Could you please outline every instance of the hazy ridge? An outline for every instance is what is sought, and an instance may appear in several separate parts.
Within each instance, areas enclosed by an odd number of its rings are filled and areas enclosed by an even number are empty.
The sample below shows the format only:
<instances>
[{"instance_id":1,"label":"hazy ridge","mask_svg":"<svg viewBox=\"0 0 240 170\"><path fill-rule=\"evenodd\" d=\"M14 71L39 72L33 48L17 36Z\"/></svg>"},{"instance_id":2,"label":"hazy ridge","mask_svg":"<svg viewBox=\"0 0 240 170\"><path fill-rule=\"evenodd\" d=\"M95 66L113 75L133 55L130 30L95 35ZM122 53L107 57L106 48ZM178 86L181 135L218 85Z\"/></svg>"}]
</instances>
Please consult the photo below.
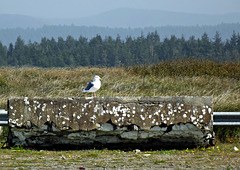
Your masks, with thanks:
<instances>
[{"instance_id":1,"label":"hazy ridge","mask_svg":"<svg viewBox=\"0 0 240 170\"><path fill-rule=\"evenodd\" d=\"M97 35L101 35L103 37L108 36L115 37L119 36L124 40L127 36L137 37L142 34L146 35L150 32L158 31L158 33L162 39L168 38L172 35L179 37L183 36L187 38L194 36L199 39L203 33L207 33L211 39L214 36L217 30L220 34L223 41L229 39L234 30L236 33L240 32L240 13L230 13L221 15L194 14L171 12L156 10L133 9L127 8L122 8L113 10L97 15L80 18L59 19L47 18L38 18L29 16L9 14L0 14L0 40L4 45L8 45L10 43L14 43L19 35L25 42L32 41L40 42L43 37L50 38L54 38L63 37L64 39L69 35L77 39L80 35L89 39Z\"/></svg>"},{"instance_id":2,"label":"hazy ridge","mask_svg":"<svg viewBox=\"0 0 240 170\"><path fill-rule=\"evenodd\" d=\"M40 42L43 37L45 37L49 39L53 38L57 40L59 36L65 39L69 36L71 36L77 40L80 36L90 39L98 35L104 38L105 37L110 36L115 39L118 35L123 40L130 36L134 38L139 37L142 33L145 37L149 32L153 32L157 31L160 37L161 41L165 38L169 38L174 34L177 38L181 38L182 36L187 39L191 36L195 36L195 38L200 38L206 32L212 41L217 31L221 35L222 41L226 41L226 39L230 39L234 31L239 34L240 30L240 23L235 23L233 24L222 24L211 26L168 26L156 27L134 28L114 28L91 26L79 26L71 25L59 26L61 25L56 26L52 25L53 26L44 26L40 28L28 28L24 29L22 28L0 29L0 42L7 46L11 43L15 43L18 36L20 36L27 44L29 41L34 42Z\"/></svg>"},{"instance_id":3,"label":"hazy ridge","mask_svg":"<svg viewBox=\"0 0 240 170\"><path fill-rule=\"evenodd\" d=\"M229 13L220 15L200 14L196 14L177 12L173 12L157 10L132 9L130 8L118 8L120 9L111 10L100 14L87 17L62 19L63 18L39 18L21 15L0 14L0 29L11 28L37 28L41 27L45 25L70 25L72 24L78 26L95 26L117 28L115 27L126 28L130 27L133 28L140 27L140 28L152 26L155 27L159 26L176 25L186 26L203 25L214 25L224 23L235 23L240 22L240 13Z\"/></svg>"},{"instance_id":4,"label":"hazy ridge","mask_svg":"<svg viewBox=\"0 0 240 170\"><path fill-rule=\"evenodd\" d=\"M204 33L208 34L210 38L213 38L217 30L219 32L223 41L229 39L234 30L236 33L240 32L240 13L230 13L221 15L194 14L171 12L156 10L131 9L129 8L121 8L119 9L113 10L97 15L80 18L59 19L47 18L39 18L21 15L0 14L0 40L4 45L8 45L10 43L14 43L19 35L27 43L29 40L33 42L40 42L43 37L50 38L54 38L63 37L64 39L69 35L77 39L81 36L85 37L89 39L97 35L97 34L103 36L101 37L110 36L114 38L118 36L124 40L127 36L137 37L142 34L146 35L150 32L158 31L161 39L168 38L172 35L179 37L183 36L187 38L194 36L199 39Z\"/></svg>"}]
</instances>

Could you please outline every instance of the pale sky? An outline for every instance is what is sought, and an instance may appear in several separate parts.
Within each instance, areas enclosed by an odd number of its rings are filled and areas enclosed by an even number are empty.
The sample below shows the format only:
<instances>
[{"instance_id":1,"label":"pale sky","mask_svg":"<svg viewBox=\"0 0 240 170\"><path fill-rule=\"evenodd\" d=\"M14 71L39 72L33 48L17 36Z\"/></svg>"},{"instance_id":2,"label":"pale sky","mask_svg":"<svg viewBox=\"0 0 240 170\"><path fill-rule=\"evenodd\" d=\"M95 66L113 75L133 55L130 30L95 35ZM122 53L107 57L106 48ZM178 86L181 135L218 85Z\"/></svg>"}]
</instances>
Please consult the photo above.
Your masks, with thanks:
<instances>
[{"instance_id":1,"label":"pale sky","mask_svg":"<svg viewBox=\"0 0 240 170\"><path fill-rule=\"evenodd\" d=\"M181 12L191 13L212 14L222 14L236 12L240 12L240 0L0 0L0 14L18 14L36 17L47 18L77 18L94 15L111 10L119 8L126 8L149 9L162 10L166 11Z\"/></svg>"}]
</instances>

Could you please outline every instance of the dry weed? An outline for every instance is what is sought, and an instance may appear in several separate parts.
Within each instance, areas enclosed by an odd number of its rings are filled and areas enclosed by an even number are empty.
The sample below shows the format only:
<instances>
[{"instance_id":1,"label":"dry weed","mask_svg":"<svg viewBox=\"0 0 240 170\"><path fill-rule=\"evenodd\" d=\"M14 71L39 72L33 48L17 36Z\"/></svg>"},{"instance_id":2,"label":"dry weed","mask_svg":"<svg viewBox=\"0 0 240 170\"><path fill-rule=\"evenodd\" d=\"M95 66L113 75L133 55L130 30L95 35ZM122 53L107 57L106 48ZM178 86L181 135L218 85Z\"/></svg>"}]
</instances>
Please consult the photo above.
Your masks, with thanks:
<instances>
[{"instance_id":1,"label":"dry weed","mask_svg":"<svg viewBox=\"0 0 240 170\"><path fill-rule=\"evenodd\" d=\"M136 74L132 74L132 72L123 68L102 68L84 67L74 68L75 69L67 68L54 68L50 69L30 68L1 68L0 71L0 107L6 109L7 99L13 96L18 97L28 96L29 97L82 97L89 96L89 94L83 93L81 91L89 81L92 81L94 75L98 75L103 78L101 89L97 93L98 96L108 97L123 96L212 96L213 98L215 111L240 111L240 80L238 79L216 77L207 75L197 76L156 76L150 74L143 76Z\"/></svg>"}]
</instances>

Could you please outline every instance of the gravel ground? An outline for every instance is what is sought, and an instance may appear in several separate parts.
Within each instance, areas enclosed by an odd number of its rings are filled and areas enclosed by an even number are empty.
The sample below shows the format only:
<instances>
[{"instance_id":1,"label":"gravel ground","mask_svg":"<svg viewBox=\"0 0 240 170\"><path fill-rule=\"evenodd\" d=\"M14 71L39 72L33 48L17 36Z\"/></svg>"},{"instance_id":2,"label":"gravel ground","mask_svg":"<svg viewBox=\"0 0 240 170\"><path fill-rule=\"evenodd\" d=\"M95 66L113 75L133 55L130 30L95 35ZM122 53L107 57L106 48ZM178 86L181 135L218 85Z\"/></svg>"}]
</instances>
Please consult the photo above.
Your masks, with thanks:
<instances>
[{"instance_id":1,"label":"gravel ground","mask_svg":"<svg viewBox=\"0 0 240 170\"><path fill-rule=\"evenodd\" d=\"M236 151L235 147L240 148L240 143L236 143L232 144L220 144L210 148L189 149L183 150L172 150L150 151L141 151L137 149L132 151L110 150L96 150L64 151L49 151L43 150L39 151L33 150L28 150L20 148L4 149L0 149L0 169L71 169L76 170L81 168L90 169L162 169L232 169L240 169L240 151Z\"/></svg>"}]
</instances>

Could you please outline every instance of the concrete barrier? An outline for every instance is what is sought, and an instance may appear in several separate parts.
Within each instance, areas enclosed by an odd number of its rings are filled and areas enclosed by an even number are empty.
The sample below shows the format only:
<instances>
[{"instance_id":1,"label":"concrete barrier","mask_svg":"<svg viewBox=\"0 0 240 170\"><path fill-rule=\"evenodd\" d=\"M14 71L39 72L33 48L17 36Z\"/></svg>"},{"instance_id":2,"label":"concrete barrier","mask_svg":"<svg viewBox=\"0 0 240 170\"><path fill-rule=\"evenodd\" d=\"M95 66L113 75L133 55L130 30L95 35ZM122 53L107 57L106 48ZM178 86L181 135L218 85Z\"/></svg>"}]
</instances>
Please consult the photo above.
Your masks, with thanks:
<instances>
[{"instance_id":1,"label":"concrete barrier","mask_svg":"<svg viewBox=\"0 0 240 170\"><path fill-rule=\"evenodd\" d=\"M29 147L45 147L50 148L55 147L61 149L70 147L75 148L91 148L96 147L119 148L147 148L152 149L159 148L188 148L200 146L206 146L214 140L213 129L213 118L212 101L211 97L127 97L105 98L31 98L25 97L23 98L11 98L8 100L9 118L9 132L8 141L10 146L17 145L23 145Z\"/></svg>"}]
</instances>

